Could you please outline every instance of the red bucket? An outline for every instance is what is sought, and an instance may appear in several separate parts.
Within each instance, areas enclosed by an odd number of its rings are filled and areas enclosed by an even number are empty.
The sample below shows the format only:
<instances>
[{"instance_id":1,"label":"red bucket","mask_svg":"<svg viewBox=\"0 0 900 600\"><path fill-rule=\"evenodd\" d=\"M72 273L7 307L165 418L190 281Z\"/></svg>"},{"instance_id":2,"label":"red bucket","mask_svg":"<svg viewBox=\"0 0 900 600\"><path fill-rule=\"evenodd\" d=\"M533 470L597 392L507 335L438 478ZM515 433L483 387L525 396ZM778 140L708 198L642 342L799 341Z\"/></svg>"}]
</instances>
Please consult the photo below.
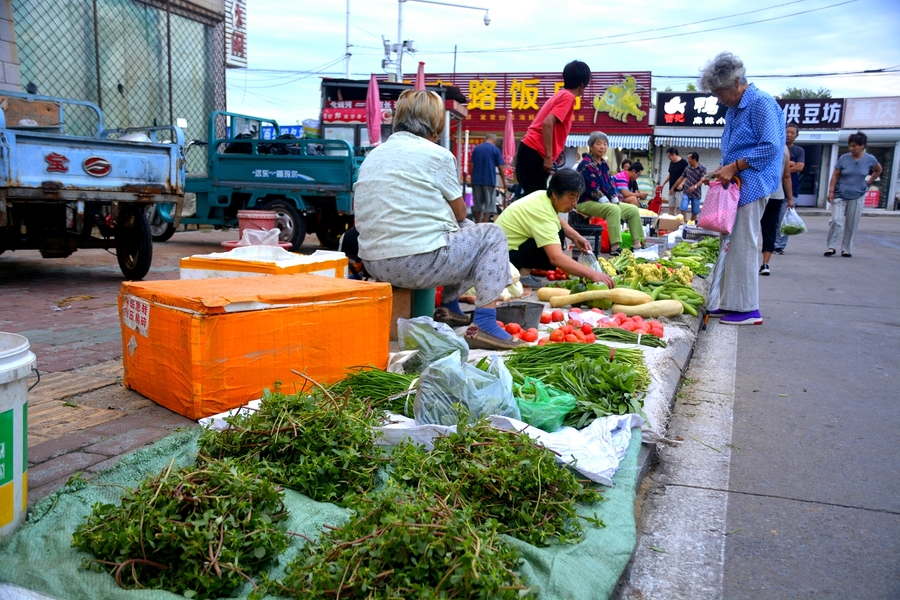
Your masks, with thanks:
<instances>
[{"instance_id":1,"label":"red bucket","mask_svg":"<svg viewBox=\"0 0 900 600\"><path fill-rule=\"evenodd\" d=\"M245 229L258 230L263 230L267 231L276 227L277 216L274 211L254 210L241 210L237 212L239 224L239 235L242 235Z\"/></svg>"}]
</instances>

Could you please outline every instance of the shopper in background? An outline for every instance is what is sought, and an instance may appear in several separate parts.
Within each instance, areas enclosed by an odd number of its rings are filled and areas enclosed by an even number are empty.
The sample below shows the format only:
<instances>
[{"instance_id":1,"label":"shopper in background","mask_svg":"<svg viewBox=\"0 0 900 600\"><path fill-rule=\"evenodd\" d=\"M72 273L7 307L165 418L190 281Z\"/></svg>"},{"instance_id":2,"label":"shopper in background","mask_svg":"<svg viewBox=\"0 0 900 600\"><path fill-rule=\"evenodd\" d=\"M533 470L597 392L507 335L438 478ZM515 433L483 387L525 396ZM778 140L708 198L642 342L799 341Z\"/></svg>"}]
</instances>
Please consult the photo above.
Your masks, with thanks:
<instances>
[{"instance_id":1,"label":"shopper in background","mask_svg":"<svg viewBox=\"0 0 900 600\"><path fill-rule=\"evenodd\" d=\"M790 124L785 127L786 133L786 141L790 156L789 167L791 175L791 186L792 192L791 196L782 204L779 219L779 224L775 244L774 254L783 255L789 236L785 235L781 232L781 225L783 222L785 214L788 208L793 208L800 191L800 174L804 168L805 164L805 150L794 143L799 133L799 127L794 124Z\"/></svg>"},{"instance_id":2,"label":"shopper in background","mask_svg":"<svg viewBox=\"0 0 900 600\"><path fill-rule=\"evenodd\" d=\"M547 190L547 179L553 170L554 160L562 153L572 122L576 99L580 98L591 79L591 71L586 63L579 61L572 61L565 66L563 73L564 87L550 97L538 112L519 145L515 160L516 178L522 186L526 195L539 190Z\"/></svg>"},{"instance_id":3,"label":"shopper in background","mask_svg":"<svg viewBox=\"0 0 900 600\"><path fill-rule=\"evenodd\" d=\"M827 241L828 247L824 255L831 256L836 253L837 244L843 232L841 244L841 257L851 257L854 237L858 226L868 186L881 175L882 167L875 157L865 152L867 136L859 131L849 136L848 143L849 152L839 157L831 178L827 201L833 205Z\"/></svg>"},{"instance_id":4,"label":"shopper in background","mask_svg":"<svg viewBox=\"0 0 900 600\"><path fill-rule=\"evenodd\" d=\"M715 178L729 185L737 175L741 179L740 195L735 223L732 228L728 249L722 260L719 292L720 306L709 315L721 317L723 324L739 325L762 324L759 308L759 254L760 222L768 196L777 189L783 172L783 149L785 145L784 116L775 99L747 82L744 64L737 56L723 51L703 68L698 84L701 90L710 92L727 107L726 120L721 142L722 164L715 172Z\"/></svg>"},{"instance_id":5,"label":"shopper in background","mask_svg":"<svg viewBox=\"0 0 900 600\"><path fill-rule=\"evenodd\" d=\"M781 224L782 207L792 198L792 188L789 165L790 159L789 149L785 146L784 153L782 178L778 188L769 198L766 203L764 212L760 223L762 239L762 257L763 262L758 273L763 276L770 276L769 262L775 249L776 236Z\"/></svg>"},{"instance_id":6,"label":"shopper in background","mask_svg":"<svg viewBox=\"0 0 900 600\"><path fill-rule=\"evenodd\" d=\"M667 155L670 161L668 169L668 174L661 184L664 187L669 181L668 206L668 213L673 216L677 215L680 207L683 189L678 183L683 174L684 170L689 166L688 161L680 157L678 150L674 147L670 147L667 151Z\"/></svg>"},{"instance_id":7,"label":"shopper in background","mask_svg":"<svg viewBox=\"0 0 900 600\"><path fill-rule=\"evenodd\" d=\"M636 194L640 193L639 185L636 179L634 180L629 179L628 189L632 192ZM621 161L621 168L619 173L627 172L632 163L630 159L626 158Z\"/></svg>"},{"instance_id":8,"label":"shopper in background","mask_svg":"<svg viewBox=\"0 0 900 600\"><path fill-rule=\"evenodd\" d=\"M631 204L620 203L616 190L609 173L609 167L605 158L608 148L608 137L602 132L596 131L591 133L588 139L589 151L577 166L577 170L585 180L585 190L579 199L576 208L578 213L592 217L599 217L605 220L609 239L609 255L616 256L621 253L620 246L622 237L621 226L622 219L627 222L632 239L632 244L635 249L642 248L643 230L639 209Z\"/></svg>"},{"instance_id":9,"label":"shopper in background","mask_svg":"<svg viewBox=\"0 0 900 600\"><path fill-rule=\"evenodd\" d=\"M495 133L487 133L484 142L476 146L471 155L472 171L471 180L473 192L473 216L475 223L484 223L489 222L491 216L497 212L496 205L496 186L498 173L502 181L502 188L506 189L506 179L503 172L503 159L500 150L496 145L497 137Z\"/></svg>"},{"instance_id":10,"label":"shopper in background","mask_svg":"<svg viewBox=\"0 0 900 600\"><path fill-rule=\"evenodd\" d=\"M496 224L503 230L508 240L509 262L521 270L558 268L570 275L587 278L592 281L605 283L610 289L614 284L606 274L594 270L574 260L563 251L564 237L572 240L582 253L591 251L590 243L570 226L558 217L558 213L567 213L575 207L584 190L585 183L581 175L573 169L562 168L550 178L548 189L544 191L539 190L510 205L497 219Z\"/></svg>"},{"instance_id":11,"label":"shopper in background","mask_svg":"<svg viewBox=\"0 0 900 600\"><path fill-rule=\"evenodd\" d=\"M685 221L687 223L690 210L691 220L696 221L699 215L702 192L703 179L707 172L706 167L699 163L699 154L696 152L691 152L688 157L688 166L676 183L674 187L683 189L682 199L679 207Z\"/></svg>"},{"instance_id":12,"label":"shopper in background","mask_svg":"<svg viewBox=\"0 0 900 600\"><path fill-rule=\"evenodd\" d=\"M640 201L645 200L647 196L647 192L636 192L632 191L632 185L635 185L643 170L643 165L639 162L635 162L619 173L612 178L618 195L621 201L636 207L640 207Z\"/></svg>"},{"instance_id":13,"label":"shopper in background","mask_svg":"<svg viewBox=\"0 0 900 600\"><path fill-rule=\"evenodd\" d=\"M477 327L478 342L489 341L493 348L502 349L517 345L497 324L495 307L500 294L511 283L506 236L495 224L475 225L466 219L467 207L463 199L454 156L436 143L444 127L444 103L433 91L405 90L397 100L392 134L387 141L372 150L360 167L354 190L355 219L358 232L359 255L369 273L379 280L407 289L426 289L443 286L442 306L435 311L434 318L454 326L469 325L470 319L462 313L458 299L461 293L475 286L477 301L472 321Z\"/></svg>"}]
</instances>

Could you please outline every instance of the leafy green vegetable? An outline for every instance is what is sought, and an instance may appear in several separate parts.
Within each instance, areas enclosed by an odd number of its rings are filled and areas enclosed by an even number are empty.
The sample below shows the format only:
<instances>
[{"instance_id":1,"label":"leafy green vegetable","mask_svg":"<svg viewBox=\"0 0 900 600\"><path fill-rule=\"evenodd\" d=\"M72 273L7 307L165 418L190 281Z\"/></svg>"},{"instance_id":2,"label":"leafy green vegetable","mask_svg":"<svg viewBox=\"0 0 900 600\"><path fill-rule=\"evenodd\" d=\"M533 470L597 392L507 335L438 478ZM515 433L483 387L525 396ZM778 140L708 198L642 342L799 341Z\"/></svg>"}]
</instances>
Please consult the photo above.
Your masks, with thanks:
<instances>
[{"instance_id":1,"label":"leafy green vegetable","mask_svg":"<svg viewBox=\"0 0 900 600\"><path fill-rule=\"evenodd\" d=\"M398 374L371 367L355 367L348 377L334 384L330 388L331 394L340 395L349 389L352 396L363 401L368 400L374 407L389 411L395 414L401 414L412 418L412 397L416 391L414 387L409 395L402 393L408 390L417 377L413 374Z\"/></svg>"},{"instance_id":2,"label":"leafy green vegetable","mask_svg":"<svg viewBox=\"0 0 900 600\"><path fill-rule=\"evenodd\" d=\"M471 511L473 522L479 525L499 523L498 530L535 545L543 546L555 543L575 543L583 537L581 519L576 513L577 502L592 503L603 499L596 490L584 486L570 470L558 464L553 453L538 445L525 434L494 429L485 418L466 426L467 416L461 413L456 433L435 439L432 452L410 442L399 445L393 452L394 468L391 477L424 493L449 499L451 503ZM586 520L596 526L602 526L602 522L595 517Z\"/></svg>"},{"instance_id":3,"label":"leafy green vegetable","mask_svg":"<svg viewBox=\"0 0 900 600\"><path fill-rule=\"evenodd\" d=\"M73 532L73 546L93 554L97 559L86 561L85 566L97 569L106 567L121 587L128 589L147 588L168 590L176 594L191 593L197 599L227 597L288 547L284 523L287 515L281 489L270 482L265 468L252 472L232 460L217 461L201 456L197 466L166 470L145 480L123 496L120 506L112 504L95 504L91 516Z\"/></svg>"},{"instance_id":4,"label":"leafy green vegetable","mask_svg":"<svg viewBox=\"0 0 900 600\"><path fill-rule=\"evenodd\" d=\"M222 431L206 430L199 439L200 449L216 458L232 457L249 466L260 464L267 465L274 481L305 494L319 502L339 502L350 491L371 489L374 484L375 472L386 459L381 448L375 444L372 428L381 424L381 413L346 391L341 396L335 396L323 389L313 388L293 395L266 392L258 411L238 414L225 419L229 427Z\"/></svg>"}]
</instances>

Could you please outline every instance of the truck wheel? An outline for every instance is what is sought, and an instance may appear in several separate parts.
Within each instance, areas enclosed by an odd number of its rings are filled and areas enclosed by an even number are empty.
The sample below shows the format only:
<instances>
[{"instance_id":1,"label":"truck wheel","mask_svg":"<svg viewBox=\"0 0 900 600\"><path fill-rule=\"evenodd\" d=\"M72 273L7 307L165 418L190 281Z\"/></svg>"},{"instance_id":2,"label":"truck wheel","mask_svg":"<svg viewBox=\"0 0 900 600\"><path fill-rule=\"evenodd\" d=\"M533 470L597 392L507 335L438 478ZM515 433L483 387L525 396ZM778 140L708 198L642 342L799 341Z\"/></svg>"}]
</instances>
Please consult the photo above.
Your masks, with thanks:
<instances>
[{"instance_id":1,"label":"truck wheel","mask_svg":"<svg viewBox=\"0 0 900 600\"><path fill-rule=\"evenodd\" d=\"M321 244L330 250L336 250L339 246L340 238L353 223L350 218L331 213L322 213L315 233Z\"/></svg>"},{"instance_id":2,"label":"truck wheel","mask_svg":"<svg viewBox=\"0 0 900 600\"><path fill-rule=\"evenodd\" d=\"M306 235L306 222L304 217L290 201L280 200L276 200L266 204L264 210L274 211L276 214L276 225L281 231L279 241L292 243L291 251L299 252Z\"/></svg>"},{"instance_id":3,"label":"truck wheel","mask_svg":"<svg viewBox=\"0 0 900 600\"><path fill-rule=\"evenodd\" d=\"M158 212L155 204L151 204L145 210L145 215L149 224L151 233L152 241L157 242L164 242L170 239L176 231L175 224L163 221Z\"/></svg>"},{"instance_id":4,"label":"truck wheel","mask_svg":"<svg viewBox=\"0 0 900 600\"><path fill-rule=\"evenodd\" d=\"M142 279L149 271L152 259L152 238L149 224L143 211L138 211L129 215L121 215L120 221L115 230L115 238L117 259L121 270L126 279L137 281Z\"/></svg>"}]
</instances>

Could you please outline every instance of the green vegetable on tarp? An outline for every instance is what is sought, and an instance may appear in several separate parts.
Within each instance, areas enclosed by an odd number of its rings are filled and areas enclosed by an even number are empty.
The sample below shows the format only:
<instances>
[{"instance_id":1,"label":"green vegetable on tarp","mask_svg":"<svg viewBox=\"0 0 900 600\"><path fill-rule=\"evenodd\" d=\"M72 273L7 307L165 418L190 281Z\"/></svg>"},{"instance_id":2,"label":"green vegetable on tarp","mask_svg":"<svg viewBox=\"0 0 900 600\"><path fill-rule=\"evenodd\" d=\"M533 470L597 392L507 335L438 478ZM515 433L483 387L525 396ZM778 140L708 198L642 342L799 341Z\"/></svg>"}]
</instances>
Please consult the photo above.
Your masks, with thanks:
<instances>
[{"instance_id":1,"label":"green vegetable on tarp","mask_svg":"<svg viewBox=\"0 0 900 600\"><path fill-rule=\"evenodd\" d=\"M337 382L329 388L332 394L340 395L349 389L352 396L361 400L368 400L373 407L389 411L395 414L401 414L408 417L412 417L412 397L415 393L415 389L410 390L411 385L418 377L413 374L402 374L385 371L374 367L355 367L350 370L348 377ZM409 390L408 395L402 393Z\"/></svg>"},{"instance_id":2,"label":"green vegetable on tarp","mask_svg":"<svg viewBox=\"0 0 900 600\"><path fill-rule=\"evenodd\" d=\"M602 500L600 493L585 481L579 480L572 471L558 463L555 454L537 443L524 433L495 429L486 418L467 425L468 417L463 409L457 419L459 423L455 432L434 439L434 449L430 451L412 442L403 442L394 449L392 478L422 492L451 499L455 506L470 508L474 526L497 522L499 531L536 546L580 542L584 535L583 521L598 527L605 526L596 516L586 517L575 514L579 503L589 504Z\"/></svg>"},{"instance_id":3,"label":"green vegetable on tarp","mask_svg":"<svg viewBox=\"0 0 900 600\"><path fill-rule=\"evenodd\" d=\"M555 432L561 427L566 416L576 405L576 398L570 394L546 385L538 379L526 377L522 384L514 384L515 398L522 416L521 420L537 428L547 432Z\"/></svg>"},{"instance_id":4,"label":"green vegetable on tarp","mask_svg":"<svg viewBox=\"0 0 900 600\"><path fill-rule=\"evenodd\" d=\"M284 522L287 517L282 490L269 480L268 468L257 466L252 470L233 460L215 461L201 455L196 466L163 470L124 494L120 505L95 503L92 514L74 532L72 545L94 555L96 559L86 561L84 567L108 570L120 587L128 589L161 589L199 599L225 597L262 572L264 567L289 547Z\"/></svg>"},{"instance_id":5,"label":"green vegetable on tarp","mask_svg":"<svg viewBox=\"0 0 900 600\"><path fill-rule=\"evenodd\" d=\"M594 328L593 331L597 338L607 341L635 344L651 347L660 348L665 348L667 345L665 341L660 338L650 334L641 335L634 332L619 328L609 327Z\"/></svg>"},{"instance_id":6,"label":"green vegetable on tarp","mask_svg":"<svg viewBox=\"0 0 900 600\"><path fill-rule=\"evenodd\" d=\"M499 600L514 600L528 595L529 589L515 572L521 563L522 553L500 535L497 521L474 524L473 507L457 506L444 496L429 490L413 490L389 481L385 489L371 496L355 496L350 500L356 511L341 527L329 527L317 542L308 544L287 567L285 578L269 584L268 592L299 598L411 598L489 598Z\"/></svg>"}]
</instances>

